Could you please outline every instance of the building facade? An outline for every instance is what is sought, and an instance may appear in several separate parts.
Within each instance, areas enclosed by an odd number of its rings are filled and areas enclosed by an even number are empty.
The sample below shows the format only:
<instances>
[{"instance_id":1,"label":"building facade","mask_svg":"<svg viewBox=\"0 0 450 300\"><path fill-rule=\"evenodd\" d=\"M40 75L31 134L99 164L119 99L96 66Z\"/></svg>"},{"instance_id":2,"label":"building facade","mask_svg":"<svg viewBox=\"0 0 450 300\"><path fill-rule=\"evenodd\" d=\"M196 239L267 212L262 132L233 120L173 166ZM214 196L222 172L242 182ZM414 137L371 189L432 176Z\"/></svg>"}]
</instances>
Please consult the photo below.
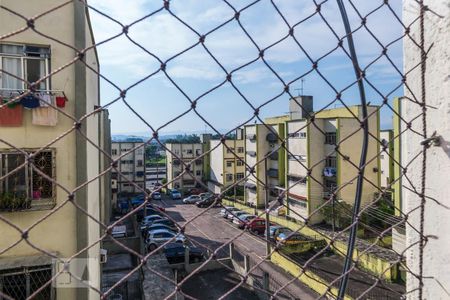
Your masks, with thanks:
<instances>
[{"instance_id":1,"label":"building facade","mask_svg":"<svg viewBox=\"0 0 450 300\"><path fill-rule=\"evenodd\" d=\"M117 187L117 192L136 193L142 192L145 188L145 174L146 170L145 163L145 146L143 142L112 142L111 152L113 160L119 159L117 162L117 168L112 170L112 178Z\"/></svg>"},{"instance_id":2,"label":"building facade","mask_svg":"<svg viewBox=\"0 0 450 300\"><path fill-rule=\"evenodd\" d=\"M62 270L62 261L79 253L71 263L72 267L79 258L85 265L85 278L93 288L100 289L100 247L101 227L86 214L97 220L107 220L106 192L111 181L98 176L101 171L109 168L110 162L95 146L108 148L109 123L106 112L99 111L86 118L74 130L74 120L65 115L72 116L79 120L99 106L99 63L95 48L86 51L82 62L65 65L76 57L76 51L55 41L61 40L79 49L84 49L95 44L87 10L82 2L71 2L57 9L58 23L55 27L55 14L44 15L35 22L34 27L54 39L47 38L30 29L1 39L0 44L0 72L0 89L3 100L10 101L29 88L28 83L34 83L38 92L30 94L18 103L1 106L0 177L0 215L21 230L32 229L25 235L3 222L0 226L1 235L0 244L0 292L17 299L26 298L43 286L36 299L99 299L98 293L92 289L74 288L75 279L65 272L52 284L52 277ZM28 18L41 14L50 8L63 3L63 1L45 0L34 2L3 0L2 5ZM23 27L23 20L1 8L0 13L0 33L2 37ZM71 204L72 198L86 213ZM50 77L46 76L58 68L62 68ZM32 159L34 167L25 162ZM86 136L94 145L88 142Z\"/></svg>"},{"instance_id":3,"label":"building facade","mask_svg":"<svg viewBox=\"0 0 450 300\"><path fill-rule=\"evenodd\" d=\"M163 164L155 163L153 164L147 164L146 167L146 186L149 190L150 189L154 188L155 184L162 184L163 180L167 178L167 169L166 164Z\"/></svg>"},{"instance_id":4,"label":"building facade","mask_svg":"<svg viewBox=\"0 0 450 300\"><path fill-rule=\"evenodd\" d=\"M286 203L288 207L288 213L291 217L303 221L307 219L313 223L321 222L323 218L319 207L335 193L335 200L353 205L354 201L359 161L363 138L362 130L358 130L359 122L354 116L361 120L362 116L361 106L350 106L352 107L326 110L316 113L313 122L307 119L290 120L286 122L287 152L286 183ZM369 120L369 130L370 134L367 153L368 161L365 171L365 179L362 195L362 205L373 201L378 191L380 177L378 155L379 143L375 137L379 137L379 118L378 107L368 106ZM336 151L336 145L339 145L339 151Z\"/></svg>"},{"instance_id":5,"label":"building facade","mask_svg":"<svg viewBox=\"0 0 450 300\"><path fill-rule=\"evenodd\" d=\"M245 148L242 130L237 130L241 132L236 135L236 139L226 139L223 144L220 140L210 140L210 161L208 186L209 190L215 193L220 193L226 189L231 185L242 187L244 185L245 167ZM234 191L232 188L233 194L235 194Z\"/></svg>"},{"instance_id":6,"label":"building facade","mask_svg":"<svg viewBox=\"0 0 450 300\"><path fill-rule=\"evenodd\" d=\"M204 173L204 161L205 159L203 155L204 151L204 143L167 143L166 145L167 183L168 183L167 187L170 189L178 189L182 190L198 186L198 182L195 181L203 182ZM186 165L189 165L189 170L185 173Z\"/></svg>"}]
</instances>

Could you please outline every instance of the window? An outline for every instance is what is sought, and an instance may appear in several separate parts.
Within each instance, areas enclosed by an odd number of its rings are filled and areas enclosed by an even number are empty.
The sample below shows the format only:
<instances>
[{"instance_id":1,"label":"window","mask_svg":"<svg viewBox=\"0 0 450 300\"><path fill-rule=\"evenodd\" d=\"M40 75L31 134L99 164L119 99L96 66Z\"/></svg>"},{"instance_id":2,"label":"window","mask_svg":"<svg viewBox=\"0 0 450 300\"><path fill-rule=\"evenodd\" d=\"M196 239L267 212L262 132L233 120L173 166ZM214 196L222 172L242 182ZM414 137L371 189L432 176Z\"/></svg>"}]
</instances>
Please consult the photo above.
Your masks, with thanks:
<instances>
[{"instance_id":1,"label":"window","mask_svg":"<svg viewBox=\"0 0 450 300\"><path fill-rule=\"evenodd\" d=\"M233 153L234 152L234 148L232 147L228 148L227 149L227 153Z\"/></svg>"},{"instance_id":2,"label":"window","mask_svg":"<svg viewBox=\"0 0 450 300\"><path fill-rule=\"evenodd\" d=\"M173 152L175 155L179 155L180 153L178 149L174 149L176 150L173 150Z\"/></svg>"},{"instance_id":3,"label":"window","mask_svg":"<svg viewBox=\"0 0 450 300\"><path fill-rule=\"evenodd\" d=\"M243 166L244 164L244 162L240 160L237 160L236 165L239 166Z\"/></svg>"},{"instance_id":4,"label":"window","mask_svg":"<svg viewBox=\"0 0 450 300\"><path fill-rule=\"evenodd\" d=\"M336 168L336 157L332 156L328 156L325 161L325 167L329 167Z\"/></svg>"},{"instance_id":5,"label":"window","mask_svg":"<svg viewBox=\"0 0 450 300\"><path fill-rule=\"evenodd\" d=\"M233 161L227 161L226 164L227 167L232 167L233 165Z\"/></svg>"},{"instance_id":6,"label":"window","mask_svg":"<svg viewBox=\"0 0 450 300\"><path fill-rule=\"evenodd\" d=\"M240 180L244 178L244 173L236 173L236 180Z\"/></svg>"},{"instance_id":7,"label":"window","mask_svg":"<svg viewBox=\"0 0 450 300\"><path fill-rule=\"evenodd\" d=\"M143 160L137 160L137 165L138 167L142 167L143 165Z\"/></svg>"},{"instance_id":8,"label":"window","mask_svg":"<svg viewBox=\"0 0 450 300\"><path fill-rule=\"evenodd\" d=\"M233 181L233 174L226 174L226 182L230 182Z\"/></svg>"},{"instance_id":9,"label":"window","mask_svg":"<svg viewBox=\"0 0 450 300\"><path fill-rule=\"evenodd\" d=\"M196 171L196 176L201 176L202 174L203 173L199 170Z\"/></svg>"},{"instance_id":10,"label":"window","mask_svg":"<svg viewBox=\"0 0 450 300\"><path fill-rule=\"evenodd\" d=\"M123 148L121 150L122 153L127 152L131 149Z\"/></svg>"},{"instance_id":11,"label":"window","mask_svg":"<svg viewBox=\"0 0 450 300\"><path fill-rule=\"evenodd\" d=\"M121 164L125 165L126 164L132 164L135 162L132 160L121 160Z\"/></svg>"},{"instance_id":12,"label":"window","mask_svg":"<svg viewBox=\"0 0 450 300\"><path fill-rule=\"evenodd\" d=\"M35 295L34 299L54 299L54 294L52 291L52 284L44 287L43 284L52 280L52 267L49 265L45 265L41 266L25 267L0 271L0 292L3 294L8 296L13 299L24 299L29 297L42 287L42 289Z\"/></svg>"},{"instance_id":13,"label":"window","mask_svg":"<svg viewBox=\"0 0 450 300\"><path fill-rule=\"evenodd\" d=\"M240 153L244 153L244 147L238 147L237 152Z\"/></svg>"},{"instance_id":14,"label":"window","mask_svg":"<svg viewBox=\"0 0 450 300\"><path fill-rule=\"evenodd\" d=\"M196 149L196 155L199 156L202 154L202 150L200 149Z\"/></svg>"},{"instance_id":15,"label":"window","mask_svg":"<svg viewBox=\"0 0 450 300\"><path fill-rule=\"evenodd\" d=\"M187 149L186 152L188 154L193 154L193 150L191 149Z\"/></svg>"},{"instance_id":16,"label":"window","mask_svg":"<svg viewBox=\"0 0 450 300\"><path fill-rule=\"evenodd\" d=\"M117 149L112 149L112 155L117 155L118 151L117 153Z\"/></svg>"},{"instance_id":17,"label":"window","mask_svg":"<svg viewBox=\"0 0 450 300\"><path fill-rule=\"evenodd\" d=\"M54 155L52 151L40 151L34 158L34 166L25 166L13 173L8 175L0 184L0 209L14 209L18 210L31 208L33 204L46 205L50 206L54 205L54 186L52 182L43 176L44 175L50 178L54 178ZM24 164L26 158L22 153L12 152L4 152L0 154L0 176L4 176ZM51 200L46 202L43 199Z\"/></svg>"},{"instance_id":18,"label":"window","mask_svg":"<svg viewBox=\"0 0 450 300\"><path fill-rule=\"evenodd\" d=\"M27 88L25 81L32 83L35 82L44 77L48 74L49 67L50 49L47 47L39 47L23 45L14 45L2 44L0 47L0 68L6 72L13 74L19 78L14 77L8 74L0 72L0 87L4 89L23 90ZM40 90L49 90L49 78L40 82L36 89Z\"/></svg>"},{"instance_id":19,"label":"window","mask_svg":"<svg viewBox=\"0 0 450 300\"><path fill-rule=\"evenodd\" d=\"M325 135L325 144L334 145L336 145L336 132L326 132Z\"/></svg>"}]
</instances>

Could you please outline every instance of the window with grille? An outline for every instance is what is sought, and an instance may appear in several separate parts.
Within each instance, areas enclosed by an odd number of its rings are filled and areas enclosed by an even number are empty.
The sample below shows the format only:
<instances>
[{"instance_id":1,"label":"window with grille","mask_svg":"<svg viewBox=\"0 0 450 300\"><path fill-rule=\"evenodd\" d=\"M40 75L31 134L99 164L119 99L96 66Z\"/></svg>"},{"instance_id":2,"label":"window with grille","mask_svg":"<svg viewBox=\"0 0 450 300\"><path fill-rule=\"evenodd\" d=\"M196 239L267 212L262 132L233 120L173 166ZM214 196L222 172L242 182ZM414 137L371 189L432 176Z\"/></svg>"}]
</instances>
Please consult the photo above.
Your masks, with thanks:
<instances>
[{"instance_id":1,"label":"window with grille","mask_svg":"<svg viewBox=\"0 0 450 300\"><path fill-rule=\"evenodd\" d=\"M227 148L227 153L233 153L234 152L234 148L232 146L231 148Z\"/></svg>"},{"instance_id":2,"label":"window with grille","mask_svg":"<svg viewBox=\"0 0 450 300\"><path fill-rule=\"evenodd\" d=\"M137 160L137 165L138 167L142 167L143 165L143 160Z\"/></svg>"},{"instance_id":3,"label":"window with grille","mask_svg":"<svg viewBox=\"0 0 450 300\"><path fill-rule=\"evenodd\" d=\"M326 132L325 135L325 144L334 145L336 145L336 132Z\"/></svg>"},{"instance_id":4,"label":"window with grille","mask_svg":"<svg viewBox=\"0 0 450 300\"><path fill-rule=\"evenodd\" d=\"M196 172L196 176L201 176L202 174L200 170L197 170Z\"/></svg>"},{"instance_id":5,"label":"window with grille","mask_svg":"<svg viewBox=\"0 0 450 300\"><path fill-rule=\"evenodd\" d=\"M226 174L226 182L230 182L233 181L233 174Z\"/></svg>"},{"instance_id":6,"label":"window with grille","mask_svg":"<svg viewBox=\"0 0 450 300\"><path fill-rule=\"evenodd\" d=\"M0 293L4 294L16 300L25 300L42 287L42 288L33 299L51 300L55 298L54 291L51 285L44 286L47 282L51 281L52 275L52 271L51 266L47 265L48 266L38 266L4 270L0 271Z\"/></svg>"},{"instance_id":7,"label":"window with grille","mask_svg":"<svg viewBox=\"0 0 450 300\"><path fill-rule=\"evenodd\" d=\"M112 149L112 155L117 155L117 149Z\"/></svg>"},{"instance_id":8,"label":"window with grille","mask_svg":"<svg viewBox=\"0 0 450 300\"><path fill-rule=\"evenodd\" d=\"M0 176L7 176L4 180L0 181L0 209L29 209L35 204L44 204L43 199L54 200L55 192L53 182L47 178L54 179L55 167L53 151L42 151L36 154L33 165L29 165L25 164L26 159L25 154L11 151L0 152ZM53 204L52 200L47 204ZM18 171L12 172L18 168Z\"/></svg>"},{"instance_id":9,"label":"window with grille","mask_svg":"<svg viewBox=\"0 0 450 300\"><path fill-rule=\"evenodd\" d=\"M336 161L336 157L334 156L328 156L325 161L325 167L327 167L336 168L337 164Z\"/></svg>"},{"instance_id":10,"label":"window with grille","mask_svg":"<svg viewBox=\"0 0 450 300\"><path fill-rule=\"evenodd\" d=\"M238 153L244 153L244 147L238 147L237 150Z\"/></svg>"},{"instance_id":11,"label":"window with grille","mask_svg":"<svg viewBox=\"0 0 450 300\"><path fill-rule=\"evenodd\" d=\"M244 177L244 173L236 173L236 179L239 180L243 179Z\"/></svg>"},{"instance_id":12,"label":"window with grille","mask_svg":"<svg viewBox=\"0 0 450 300\"><path fill-rule=\"evenodd\" d=\"M226 164L227 167L232 167L233 163L233 161L227 161Z\"/></svg>"},{"instance_id":13,"label":"window with grille","mask_svg":"<svg viewBox=\"0 0 450 300\"><path fill-rule=\"evenodd\" d=\"M236 163L237 166L243 166L244 164L244 162L240 160L239 159Z\"/></svg>"}]
</instances>

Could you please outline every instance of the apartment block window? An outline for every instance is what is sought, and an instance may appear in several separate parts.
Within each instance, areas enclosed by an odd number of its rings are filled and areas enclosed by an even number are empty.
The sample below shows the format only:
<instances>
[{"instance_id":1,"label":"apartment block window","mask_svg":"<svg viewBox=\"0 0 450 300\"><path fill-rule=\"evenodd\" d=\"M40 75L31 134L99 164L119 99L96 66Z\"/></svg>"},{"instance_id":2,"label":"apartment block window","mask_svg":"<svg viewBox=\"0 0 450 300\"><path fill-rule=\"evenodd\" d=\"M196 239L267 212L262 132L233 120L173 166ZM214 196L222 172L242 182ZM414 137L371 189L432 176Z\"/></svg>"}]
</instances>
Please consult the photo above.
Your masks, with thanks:
<instances>
[{"instance_id":1,"label":"apartment block window","mask_svg":"<svg viewBox=\"0 0 450 300\"><path fill-rule=\"evenodd\" d=\"M112 149L112 155L117 155L118 154L117 149Z\"/></svg>"},{"instance_id":2,"label":"apartment block window","mask_svg":"<svg viewBox=\"0 0 450 300\"><path fill-rule=\"evenodd\" d=\"M201 170L197 170L196 172L196 176L201 176L202 174Z\"/></svg>"},{"instance_id":3,"label":"apartment block window","mask_svg":"<svg viewBox=\"0 0 450 300\"><path fill-rule=\"evenodd\" d=\"M187 149L186 152L188 154L193 154L193 150L191 149Z\"/></svg>"},{"instance_id":4,"label":"apartment block window","mask_svg":"<svg viewBox=\"0 0 450 300\"><path fill-rule=\"evenodd\" d=\"M243 166L244 164L245 163L241 160L237 160L236 165L239 166Z\"/></svg>"},{"instance_id":5,"label":"apartment block window","mask_svg":"<svg viewBox=\"0 0 450 300\"><path fill-rule=\"evenodd\" d=\"M226 164L227 167L232 167L233 165L233 161L227 161Z\"/></svg>"},{"instance_id":6,"label":"apartment block window","mask_svg":"<svg viewBox=\"0 0 450 300\"><path fill-rule=\"evenodd\" d=\"M134 160L121 160L121 164L125 165L128 164L134 164Z\"/></svg>"},{"instance_id":7,"label":"apartment block window","mask_svg":"<svg viewBox=\"0 0 450 300\"><path fill-rule=\"evenodd\" d=\"M50 282L52 279L52 268L49 264L44 266L22 267L23 268L9 269L0 271L0 291L2 295L6 295L13 299L27 299L38 290L42 288L33 298L36 299L48 299L50 300L55 299L55 294L53 291L52 285L48 285L44 288L42 283Z\"/></svg>"},{"instance_id":8,"label":"apartment block window","mask_svg":"<svg viewBox=\"0 0 450 300\"><path fill-rule=\"evenodd\" d=\"M196 155L199 156L202 154L202 150L200 149L196 149Z\"/></svg>"},{"instance_id":9,"label":"apartment block window","mask_svg":"<svg viewBox=\"0 0 450 300\"><path fill-rule=\"evenodd\" d=\"M126 148L122 148L121 151L122 153L127 152L131 149Z\"/></svg>"},{"instance_id":10,"label":"apartment block window","mask_svg":"<svg viewBox=\"0 0 450 300\"><path fill-rule=\"evenodd\" d=\"M326 132L325 135L325 144L334 145L336 145L336 132Z\"/></svg>"},{"instance_id":11,"label":"apartment block window","mask_svg":"<svg viewBox=\"0 0 450 300\"><path fill-rule=\"evenodd\" d=\"M53 205L55 193L53 183L44 176L54 179L55 169L54 153L51 151L40 151L34 158L34 167L30 165L26 165L13 173L11 172L25 163L26 157L22 153L12 152L0 152L0 177L7 175L5 179L0 182L0 209L11 209L16 210L32 208L36 204L49 205ZM51 201L42 201L46 199Z\"/></svg>"},{"instance_id":12,"label":"apartment block window","mask_svg":"<svg viewBox=\"0 0 450 300\"><path fill-rule=\"evenodd\" d=\"M226 182L232 182L233 180L233 174L226 174Z\"/></svg>"},{"instance_id":13,"label":"apartment block window","mask_svg":"<svg viewBox=\"0 0 450 300\"><path fill-rule=\"evenodd\" d=\"M23 90L27 88L25 81L32 83L44 77L48 74L49 67L50 51L49 47L40 47L25 45L20 45L0 44L0 69L4 70L6 73L0 72L0 86L2 89L13 90ZM40 82L36 89L40 90L49 90L49 78ZM12 76L8 74L14 74L16 77Z\"/></svg>"},{"instance_id":14,"label":"apartment block window","mask_svg":"<svg viewBox=\"0 0 450 300\"><path fill-rule=\"evenodd\" d=\"M238 153L244 153L244 147L238 147L237 150Z\"/></svg>"},{"instance_id":15,"label":"apartment block window","mask_svg":"<svg viewBox=\"0 0 450 300\"><path fill-rule=\"evenodd\" d=\"M180 153L181 152L177 149L173 150L173 152L175 155L179 155Z\"/></svg>"},{"instance_id":16,"label":"apartment block window","mask_svg":"<svg viewBox=\"0 0 450 300\"><path fill-rule=\"evenodd\" d=\"M334 156L328 156L325 161L325 167L327 167L336 168L337 164L336 161L336 157Z\"/></svg>"},{"instance_id":17,"label":"apartment block window","mask_svg":"<svg viewBox=\"0 0 450 300\"><path fill-rule=\"evenodd\" d=\"M137 160L137 165L138 167L142 167L143 165L143 160Z\"/></svg>"},{"instance_id":18,"label":"apartment block window","mask_svg":"<svg viewBox=\"0 0 450 300\"><path fill-rule=\"evenodd\" d=\"M236 173L236 180L242 180L244 177L244 173Z\"/></svg>"}]
</instances>

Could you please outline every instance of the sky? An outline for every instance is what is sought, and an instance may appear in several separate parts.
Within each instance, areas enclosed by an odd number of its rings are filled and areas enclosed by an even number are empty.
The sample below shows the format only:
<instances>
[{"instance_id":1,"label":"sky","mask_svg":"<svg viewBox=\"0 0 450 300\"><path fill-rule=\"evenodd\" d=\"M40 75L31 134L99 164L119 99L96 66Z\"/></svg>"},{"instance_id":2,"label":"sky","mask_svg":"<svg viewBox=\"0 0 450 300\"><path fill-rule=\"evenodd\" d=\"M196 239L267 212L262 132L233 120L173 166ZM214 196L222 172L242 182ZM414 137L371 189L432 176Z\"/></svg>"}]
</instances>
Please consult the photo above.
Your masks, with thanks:
<instances>
[{"instance_id":1,"label":"sky","mask_svg":"<svg viewBox=\"0 0 450 300\"><path fill-rule=\"evenodd\" d=\"M143 134L150 135L151 127L163 134L187 132L218 131L222 133L236 127L254 122L252 105L260 108L261 118L287 113L290 96L284 92L284 85L281 80L289 84L292 95L304 94L313 96L315 111L325 107L336 98L336 90L340 92L346 105L358 104L360 100L351 61L342 49L338 47L338 37L344 37L344 29L336 1L325 1L321 8L321 13L326 22L315 12L316 8L313 0L274 0L279 12L269 0L254 1L238 0L228 1L232 8L223 1L215 0L170 0L170 12L162 8L162 1L148 0L89 0L90 14L99 56L101 73L107 80L101 80L101 103L109 108L113 134ZM368 66L366 77L371 84L365 84L367 99L373 105L381 104L384 96L393 97L402 95L401 76L397 69L402 71L402 26L388 6L384 5L382 0L353 0L354 8L349 2L345 2L352 29L361 27L361 16L368 15L366 25L353 34L360 65L364 68ZM381 128L391 128L391 114L385 107L381 112ZM401 19L401 0L389 1L392 11ZM125 99L131 109L121 100L111 103L121 95L117 88L128 89ZM294 35L300 46L290 37L280 42L289 32L286 22L294 27ZM206 35L204 45L220 64L216 62L201 44L191 47L199 41L199 35ZM190 100L197 100L196 110L204 120L193 111L188 112L191 107ZM252 40L246 34L234 17L235 12L241 10L239 21ZM167 62L166 72L170 79L161 71L159 61ZM387 53L391 61L381 54L383 47L379 44L388 45ZM311 61L318 61L318 69L323 77L313 70ZM264 58L269 67L260 59L258 47L264 50ZM226 81L226 72L232 72L232 84ZM128 37L123 34L122 25L128 25ZM343 106L338 102L334 102L329 108Z\"/></svg>"}]
</instances>

